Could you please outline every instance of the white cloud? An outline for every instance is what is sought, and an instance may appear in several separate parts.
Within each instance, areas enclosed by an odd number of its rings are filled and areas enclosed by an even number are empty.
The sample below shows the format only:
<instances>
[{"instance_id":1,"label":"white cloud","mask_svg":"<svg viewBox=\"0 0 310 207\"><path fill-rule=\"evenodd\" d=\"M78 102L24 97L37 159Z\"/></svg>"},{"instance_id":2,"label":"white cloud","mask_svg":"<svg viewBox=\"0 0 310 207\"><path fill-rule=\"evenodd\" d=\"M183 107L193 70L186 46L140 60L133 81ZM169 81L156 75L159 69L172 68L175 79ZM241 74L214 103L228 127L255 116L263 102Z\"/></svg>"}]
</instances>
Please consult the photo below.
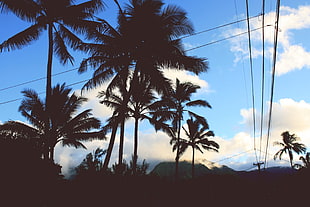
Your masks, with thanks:
<instances>
[{"instance_id":1,"label":"white cloud","mask_svg":"<svg viewBox=\"0 0 310 207\"><path fill-rule=\"evenodd\" d=\"M180 81L181 82L190 82L194 84L198 85L201 87L199 91L198 92L202 93L206 93L211 92L209 84L205 80L201 79L198 75L195 75L186 71L171 69L165 69L164 72L165 77L166 77L175 82L175 81L177 77Z\"/></svg>"},{"instance_id":2,"label":"white cloud","mask_svg":"<svg viewBox=\"0 0 310 207\"><path fill-rule=\"evenodd\" d=\"M284 52L279 54L278 60L276 64L276 75L282 75L294 70L300 70L304 68L310 68L310 52L305 51L305 50L306 49L299 45L291 45L284 50Z\"/></svg>"},{"instance_id":3,"label":"white cloud","mask_svg":"<svg viewBox=\"0 0 310 207\"><path fill-rule=\"evenodd\" d=\"M310 68L310 52L305 49L300 43L296 43L298 40L294 37L294 32L310 28L310 6L300 6L296 9L285 6L280 7L279 29L278 38L278 55L276 69L276 75L283 75L291 71L298 70L305 68ZM270 12L265 15L265 33L266 53L266 57L272 59L274 38L275 12ZM247 34L240 37L231 39L231 50L235 55L235 63L249 56ZM262 34L260 29L251 33L252 49L252 57L256 58L261 56L261 42ZM260 18L251 19L251 29L255 29L261 27L261 16ZM242 29L237 28L231 30L228 34L238 34L247 30L245 24Z\"/></svg>"}]
</instances>

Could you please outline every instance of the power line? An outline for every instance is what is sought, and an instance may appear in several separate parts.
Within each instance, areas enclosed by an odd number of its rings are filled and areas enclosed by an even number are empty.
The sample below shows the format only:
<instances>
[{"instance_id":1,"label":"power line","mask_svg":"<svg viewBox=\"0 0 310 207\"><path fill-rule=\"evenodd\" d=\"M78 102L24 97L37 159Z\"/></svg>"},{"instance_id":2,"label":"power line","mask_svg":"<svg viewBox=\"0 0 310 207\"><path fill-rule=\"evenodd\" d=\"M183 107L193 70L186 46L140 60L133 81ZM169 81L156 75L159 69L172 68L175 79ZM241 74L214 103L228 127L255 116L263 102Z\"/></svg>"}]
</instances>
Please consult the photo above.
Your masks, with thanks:
<instances>
[{"instance_id":1,"label":"power line","mask_svg":"<svg viewBox=\"0 0 310 207\"><path fill-rule=\"evenodd\" d=\"M207 46L217 43L230 39L243 35L247 34L248 32L248 31L240 33L239 33L235 35L230 36L219 40L212 41L208 43L195 47L185 50L185 52L191 51L197 49ZM254 29L253 29L249 31L249 32L253 32L261 29L261 27L258 28ZM272 25L267 25L264 27L270 26Z\"/></svg>"},{"instance_id":2,"label":"power line","mask_svg":"<svg viewBox=\"0 0 310 207\"><path fill-rule=\"evenodd\" d=\"M203 33L218 29L224 27L238 23L247 20L245 19L241 19L243 20L239 20L232 22L228 23L215 27L197 32L186 36L181 37L180 39L182 39L197 35ZM28 84L42 80L46 79L46 77L42 77L40 78L39 78L24 82L18 84L3 88L0 88L0 92L3 91L13 88ZM80 69L78 68L75 68L60 72L52 75L52 77L63 74ZM222 41L227 40L225 39L227 38L208 43L207 45L216 43ZM248 18L251 19L261 16L261 14ZM195 48L193 48L185 51L195 50L193 49L198 49L199 47ZM228 37L227 39L230 39L236 36L231 36L233 37ZM237 36L241 35L244 33L236 35ZM204 45L200 46L203 47L204 47Z\"/></svg>"},{"instance_id":3,"label":"power line","mask_svg":"<svg viewBox=\"0 0 310 207\"><path fill-rule=\"evenodd\" d=\"M277 48L278 38L279 26L278 28L279 22L280 4L280 0L277 0L276 15L275 30L274 39L273 58L272 78L271 87L271 91L269 107L269 114L268 118L269 118L268 122L267 135L266 149L265 158L265 167L263 168L266 168L267 163L267 155L269 143L270 136L271 120L272 114L273 100L274 90L275 74L276 66Z\"/></svg>"},{"instance_id":4,"label":"power line","mask_svg":"<svg viewBox=\"0 0 310 207\"><path fill-rule=\"evenodd\" d=\"M220 42L237 37L243 35L247 34L248 32L243 32L238 34L237 34L229 37L214 41L210 42L206 44L201 45L187 50L185 50L185 52L190 51L204 47ZM8 87L0 89L0 91L8 90L9 89L23 85L24 85L44 79L44 77L43 77L41 78L40 78L29 81L15 85ZM17 101L23 99L21 98L16 98L18 99L7 100L9 101L0 102L0 106L1 105ZM75 68L62 72L51 75L54 76L70 72L76 70L78 70L78 68ZM75 85L80 83L83 82L87 81L89 80L85 80L75 83L71 84L71 85ZM260 26L259 28L253 29L250 32L253 32L258 30L262 28ZM270 26L272 25L267 25L264 27Z\"/></svg>"},{"instance_id":5,"label":"power line","mask_svg":"<svg viewBox=\"0 0 310 207\"><path fill-rule=\"evenodd\" d=\"M258 162L258 160L256 152L256 143L255 139L256 133L256 124L255 117L256 119L255 108L255 100L254 83L253 66L252 52L251 45L251 36L249 18L249 9L248 0L246 0L246 12L247 20L248 38L249 55L250 61L250 67L251 81L252 103L252 107L253 127L253 132L254 148L256 159L257 164Z\"/></svg>"},{"instance_id":6,"label":"power line","mask_svg":"<svg viewBox=\"0 0 310 207\"><path fill-rule=\"evenodd\" d=\"M261 107L260 126L260 133L259 152L259 162L261 159L261 150L262 144L263 130L264 112L264 97L265 73L265 31L264 27L265 21L265 0L262 0L262 73L261 92Z\"/></svg>"},{"instance_id":7,"label":"power line","mask_svg":"<svg viewBox=\"0 0 310 207\"><path fill-rule=\"evenodd\" d=\"M203 33L209 32L220 28L228 26L242 22L247 20L247 18L244 19L238 20L236 20L236 21L224 24L223 24L219 26L204 30L188 35L182 37L179 39L183 39L193 36ZM261 16L261 14L258 14L258 15L250 17L248 18L251 19Z\"/></svg>"},{"instance_id":8,"label":"power line","mask_svg":"<svg viewBox=\"0 0 310 207\"><path fill-rule=\"evenodd\" d=\"M3 105L9 103L15 102L24 99L22 98L16 98L18 99L7 100L9 101L0 102L0 105ZM72 83L73 84L66 85L68 86L72 86L77 85L84 82L88 81L88 79L85 79L85 80ZM41 92L38 94L42 94L46 92Z\"/></svg>"},{"instance_id":9,"label":"power line","mask_svg":"<svg viewBox=\"0 0 310 207\"><path fill-rule=\"evenodd\" d=\"M35 82L46 79L46 77L40 77L42 78L35 79L21 83L11 86L3 88L0 89L0 92L3 91L13 88L24 85ZM72 68L74 69L70 69L62 72L57 73L52 75L53 77L59 75L73 71L80 69L78 68Z\"/></svg>"},{"instance_id":10,"label":"power line","mask_svg":"<svg viewBox=\"0 0 310 207\"><path fill-rule=\"evenodd\" d=\"M233 158L241 155L249 152L253 150L251 149L244 151L240 153L232 155L233 156L226 157L216 161L214 162L219 163L226 160L231 159Z\"/></svg>"}]
</instances>

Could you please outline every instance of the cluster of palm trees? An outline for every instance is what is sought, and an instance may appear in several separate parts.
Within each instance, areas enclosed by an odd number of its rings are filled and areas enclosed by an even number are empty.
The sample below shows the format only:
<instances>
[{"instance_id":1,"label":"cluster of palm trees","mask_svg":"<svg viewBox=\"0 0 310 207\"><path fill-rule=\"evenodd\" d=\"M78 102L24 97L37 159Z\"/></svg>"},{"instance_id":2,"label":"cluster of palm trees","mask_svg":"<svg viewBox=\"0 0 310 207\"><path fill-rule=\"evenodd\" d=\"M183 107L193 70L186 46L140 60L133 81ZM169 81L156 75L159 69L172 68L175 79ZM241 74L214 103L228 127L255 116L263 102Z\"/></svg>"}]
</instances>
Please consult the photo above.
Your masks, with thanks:
<instances>
[{"instance_id":1,"label":"cluster of palm trees","mask_svg":"<svg viewBox=\"0 0 310 207\"><path fill-rule=\"evenodd\" d=\"M213 132L204 132L209 128L206 119L189 110L188 131L184 128L189 138L188 143L181 136L183 116L187 106L198 106L211 107L206 101L202 100L191 101L190 97L200 87L188 82L182 83L177 79L174 88L172 81L164 76L164 69L171 68L192 72L196 74L207 71L208 65L206 59L186 55L181 42L180 36L193 33L193 26L186 16L186 11L176 6L165 6L162 0L132 0L122 8L116 0L119 11L117 27L113 27L105 20L95 17L95 13L105 8L102 0L90 0L76 5L73 0L0 0L0 11L10 11L20 18L31 23L31 26L0 44L0 52L18 49L37 40L45 29L48 33L48 51L46 93L46 101L42 101L34 91L24 91L25 98L21 104L20 111L33 126L18 122L10 121L1 126L1 132L7 136L30 137L39 140L38 145L42 145L42 157L54 161L54 146L61 141L66 145L78 147L85 147L80 141L96 138L103 138L107 132L111 132L110 140L103 165L103 170L108 168L118 128L120 129L119 166L123 161L123 155L125 123L131 116L135 120L134 135L133 174L137 166L139 121L146 119L158 130L163 130L171 136L176 150L176 176L178 172L178 163L181 155L188 145L201 151L199 144L205 149L218 150L218 144L207 139ZM90 67L94 69L93 77L84 85L83 90L92 89L105 83L109 83L106 90L99 93L100 102L113 109L113 114L101 131L93 131L100 128L100 121L90 115L90 109L77 114L78 108L87 99L73 95L68 95L71 90L62 85L52 88L52 63L53 55L57 56L64 65L70 61L73 65L74 58L69 52L68 47L74 50L80 50L90 55L80 63L79 73L86 72ZM78 36L82 36L89 42L85 42Z\"/></svg>"}]
</instances>

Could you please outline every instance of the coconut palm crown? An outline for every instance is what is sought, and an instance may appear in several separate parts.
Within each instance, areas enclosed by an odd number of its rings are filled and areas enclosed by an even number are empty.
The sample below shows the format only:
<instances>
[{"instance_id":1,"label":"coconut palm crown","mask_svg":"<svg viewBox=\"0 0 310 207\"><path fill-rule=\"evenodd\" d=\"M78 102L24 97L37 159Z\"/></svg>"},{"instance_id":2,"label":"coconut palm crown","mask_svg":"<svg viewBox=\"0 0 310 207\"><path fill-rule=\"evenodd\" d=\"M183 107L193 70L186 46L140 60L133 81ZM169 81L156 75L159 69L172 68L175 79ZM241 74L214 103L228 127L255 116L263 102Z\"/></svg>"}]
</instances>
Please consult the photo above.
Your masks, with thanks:
<instances>
[{"instance_id":1,"label":"coconut palm crown","mask_svg":"<svg viewBox=\"0 0 310 207\"><path fill-rule=\"evenodd\" d=\"M104 134L100 131L93 131L96 129L100 129L100 121L96 118L92 117L91 110L79 111L81 106L87 99L82 97L78 97L74 93L70 95L71 89L65 87L65 84L61 85L57 85L52 89L50 110L46 111L46 104L41 100L36 92L32 90L23 90L24 97L18 111L28 120L29 124L17 121L9 121L4 123L0 128L1 133L12 136L17 139L24 138L33 140L42 153L44 159L54 161L54 149L57 143L61 142L65 146L69 146L86 148L81 141L96 139L104 139Z\"/></svg>"},{"instance_id":2,"label":"coconut palm crown","mask_svg":"<svg viewBox=\"0 0 310 207\"><path fill-rule=\"evenodd\" d=\"M296 154L304 153L306 152L306 148L304 144L300 143L297 142L299 138L294 134L291 134L287 131L286 131L281 134L283 142L274 142L274 145L278 145L282 147L274 156L274 159L278 159L277 158L281 159L283 153L288 153L291 167L293 168L293 152L298 153Z\"/></svg>"}]
</instances>

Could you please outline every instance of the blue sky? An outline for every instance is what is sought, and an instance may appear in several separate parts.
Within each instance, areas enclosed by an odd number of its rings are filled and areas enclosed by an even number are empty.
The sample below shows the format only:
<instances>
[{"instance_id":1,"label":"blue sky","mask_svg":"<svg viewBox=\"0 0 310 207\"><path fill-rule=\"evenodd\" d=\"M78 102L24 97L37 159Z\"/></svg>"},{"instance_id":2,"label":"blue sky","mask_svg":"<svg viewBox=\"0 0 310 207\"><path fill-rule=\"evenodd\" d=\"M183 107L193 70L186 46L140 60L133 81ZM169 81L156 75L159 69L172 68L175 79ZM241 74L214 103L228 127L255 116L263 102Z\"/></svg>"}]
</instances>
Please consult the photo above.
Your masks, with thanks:
<instances>
[{"instance_id":1,"label":"blue sky","mask_svg":"<svg viewBox=\"0 0 310 207\"><path fill-rule=\"evenodd\" d=\"M208 59L210 68L208 72L197 76L183 72L178 73L171 71L165 74L174 80L176 75L181 81L190 80L201 85L201 89L193 98L205 99L212 105L213 109L192 109L208 118L210 129L215 131L215 139L221 146L219 153L207 152L203 154L197 153L197 161L220 161L219 164L224 164L238 170L250 169L255 161L253 130L250 66L247 34L204 47L189 51L188 54ZM280 29L279 36L273 105L273 112L269 154L273 155L278 148L271 143L281 139L280 134L284 131L288 130L298 135L303 143L310 146L310 80L310 43L308 39L310 32L310 4L304 0L296 1L282 0L279 25ZM45 85L45 79L5 90L1 89L44 77L47 59L47 39L45 34L32 44L21 49L0 54L0 69L3 73L0 77L0 121L4 122L8 120L24 120L17 111L20 101L2 104L7 101L22 98L20 91L26 88L31 88L44 93ZM197 32L212 28L245 18L246 14L245 0L225 0L213 1L197 0L193 1L183 0L165 0L165 4L175 4L185 9ZM140 132L139 157L148 161L173 160L174 156L169 145L169 139L162 133L155 133L146 123ZM266 27L265 34L266 55L265 60L266 76L264 106L264 116L265 124L269 105L273 39L276 3L272 0L266 0L266 25L274 25ZM254 90L256 123L260 123L261 102L262 54L261 31L251 33L254 82ZM240 22L229 26L183 39L185 48L189 49L228 37L246 31L246 22ZM30 25L9 14L0 14L0 43ZM59 147L57 149L56 160L67 168L80 162L88 151L77 149ZM110 112L101 105L95 97L99 89L85 94L90 100L84 107L93 109L94 115L105 121ZM91 72L81 75L74 71L58 75L53 77L53 84L65 82L71 84L91 77ZM112 0L106 0L108 9L97 15L115 25L117 8ZM80 61L87 55L75 52L76 64L63 66L54 58L53 73L55 74L78 67ZM250 16L255 16L261 13L261 1L249 1L249 10ZM128 160L132 151L132 134L127 132L126 153ZM90 151L99 146L105 148L107 141L96 141L88 144ZM261 26L261 17L251 19L250 25L253 30ZM259 137L260 126L256 125L256 146L260 146ZM269 165L287 165L286 160L274 162L270 160ZM266 139L263 135L261 149L265 152ZM75 90L81 89L83 83L72 86ZM190 154L186 154L181 159L190 159ZM119 0L121 6L129 1ZM129 122L127 131L130 132L132 124ZM273 156L268 156L269 161ZM264 132L267 130L264 124Z\"/></svg>"}]
</instances>

